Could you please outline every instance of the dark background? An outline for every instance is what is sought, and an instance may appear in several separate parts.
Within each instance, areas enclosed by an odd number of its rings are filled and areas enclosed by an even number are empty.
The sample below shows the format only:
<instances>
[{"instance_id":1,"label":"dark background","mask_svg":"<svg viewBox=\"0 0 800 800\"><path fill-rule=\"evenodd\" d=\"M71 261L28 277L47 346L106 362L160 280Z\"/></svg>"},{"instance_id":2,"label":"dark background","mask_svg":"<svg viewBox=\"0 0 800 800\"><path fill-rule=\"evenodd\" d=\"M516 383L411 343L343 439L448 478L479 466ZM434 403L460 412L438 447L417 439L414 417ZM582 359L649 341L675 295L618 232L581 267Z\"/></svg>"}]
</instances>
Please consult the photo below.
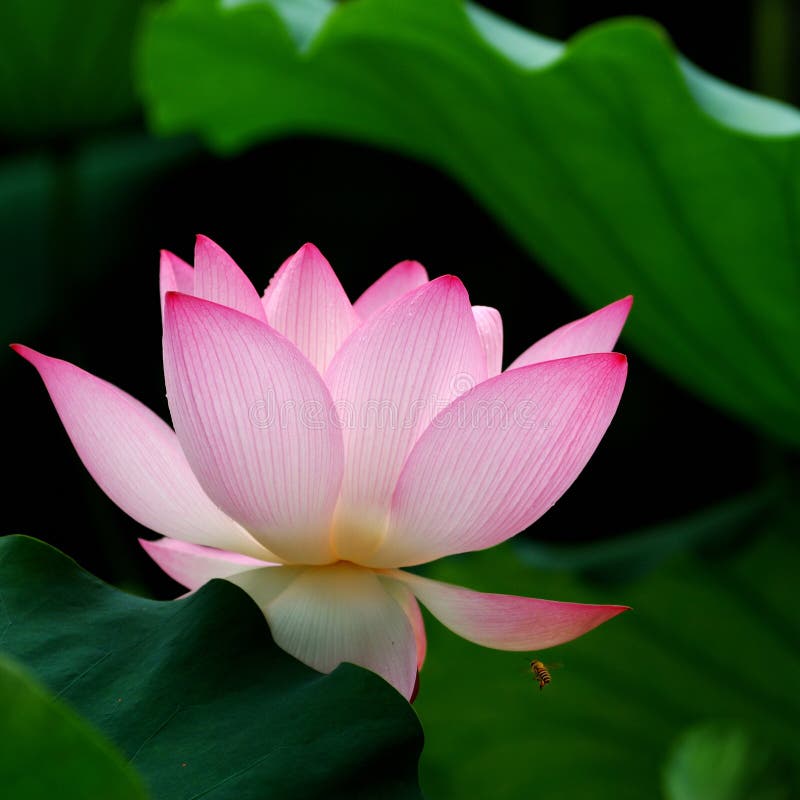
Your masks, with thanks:
<instances>
[{"instance_id":1,"label":"dark background","mask_svg":"<svg viewBox=\"0 0 800 800\"><path fill-rule=\"evenodd\" d=\"M66 135L6 136L1 145L6 161L48 162L59 177L56 190L46 194L44 207L30 210L46 219L44 238L23 226L0 226L5 303L14 324L8 335L46 353L69 360L127 390L162 415L167 416L161 367L157 251L167 247L190 261L194 234L203 232L226 248L261 290L284 258L307 240L316 243L331 262L352 300L390 265L406 257L422 261L432 275L454 273L464 280L474 303L496 306L504 316L506 363L553 328L586 313L461 188L432 168L363 146L300 137L268 144L233 159L218 159L192 141L174 145L184 154L167 170L119 185L110 212L103 195L80 200L74 157L85 148L131 134L138 153L152 146L136 113L122 123ZM593 460L568 494L528 535L548 541L586 541L636 532L733 496L755 483L769 469L771 446L745 427L680 389L628 350L624 334L618 348L630 356L630 377L619 413ZM24 533L49 541L105 580L161 596L175 595L177 589L140 550L135 539L147 533L112 504L83 470L33 369L6 350L1 357L4 445L9 472L3 484L3 533ZM662 22L680 50L702 68L732 83L791 101L798 100L796 39L798 16L786 2L766 1L727 3L724 15L712 4L598 2L590 5L495 2L484 5L540 33L564 40L595 21L618 15L645 15ZM47 266L43 272L30 269L31 258Z\"/></svg>"}]
</instances>

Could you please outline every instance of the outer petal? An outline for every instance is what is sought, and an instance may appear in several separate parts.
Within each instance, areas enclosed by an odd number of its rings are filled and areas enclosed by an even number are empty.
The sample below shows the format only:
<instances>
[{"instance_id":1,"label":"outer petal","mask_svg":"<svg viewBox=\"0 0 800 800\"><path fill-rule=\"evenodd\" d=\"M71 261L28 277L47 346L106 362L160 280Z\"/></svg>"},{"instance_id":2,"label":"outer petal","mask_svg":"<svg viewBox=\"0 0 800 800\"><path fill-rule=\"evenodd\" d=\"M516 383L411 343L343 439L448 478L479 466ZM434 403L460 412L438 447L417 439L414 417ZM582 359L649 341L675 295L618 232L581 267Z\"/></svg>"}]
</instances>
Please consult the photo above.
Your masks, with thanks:
<instances>
[{"instance_id":1,"label":"outer petal","mask_svg":"<svg viewBox=\"0 0 800 800\"><path fill-rule=\"evenodd\" d=\"M626 359L618 354L593 354L543 363L507 372L488 380L461 397L435 419L416 444L404 466L394 494L388 531L382 546L364 563L374 566L401 566L425 562L450 554L486 548L499 543L529 526L554 504L583 469L609 425L619 402L626 376Z\"/></svg>"},{"instance_id":2,"label":"outer petal","mask_svg":"<svg viewBox=\"0 0 800 800\"><path fill-rule=\"evenodd\" d=\"M419 262L408 260L398 263L384 274L368 288L364 292L353 305L360 318L364 320L376 313L399 297L423 285L428 282L428 274L426 270Z\"/></svg>"},{"instance_id":3,"label":"outer petal","mask_svg":"<svg viewBox=\"0 0 800 800\"><path fill-rule=\"evenodd\" d=\"M412 627L406 614L372 571L349 565L338 565L305 569L276 596L275 581L280 579L280 573L293 568L271 568L235 576L233 580L252 596L265 613L276 643L304 663L322 672L330 672L343 662L351 662L371 670L382 676L407 698L411 696L417 672L417 649ZM262 578L269 581L262 586Z\"/></svg>"},{"instance_id":4,"label":"outer petal","mask_svg":"<svg viewBox=\"0 0 800 800\"><path fill-rule=\"evenodd\" d=\"M558 645L579 637L606 621L629 609L625 606L584 604L552 601L508 595L484 593L429 579L398 570L390 572L391 577L408 585L420 601L446 626L462 637L483 646L505 650L538 650Z\"/></svg>"},{"instance_id":5,"label":"outer petal","mask_svg":"<svg viewBox=\"0 0 800 800\"><path fill-rule=\"evenodd\" d=\"M199 235L196 240L195 253L195 276L194 295L235 309L263 322L266 318L260 296L254 286L230 256L220 247L207 237Z\"/></svg>"},{"instance_id":6,"label":"outer petal","mask_svg":"<svg viewBox=\"0 0 800 800\"><path fill-rule=\"evenodd\" d=\"M412 591L403 584L395 580L378 575L384 587L405 612L413 630L416 643L417 655L417 671L421 670L425 660L427 648L427 640L423 617L418 603Z\"/></svg>"},{"instance_id":7,"label":"outer petal","mask_svg":"<svg viewBox=\"0 0 800 800\"><path fill-rule=\"evenodd\" d=\"M264 306L269 323L295 343L320 372L324 371L336 351L347 337L359 325L359 319L329 263L314 245L306 244L283 265L271 282L264 299Z\"/></svg>"},{"instance_id":8,"label":"outer petal","mask_svg":"<svg viewBox=\"0 0 800 800\"><path fill-rule=\"evenodd\" d=\"M311 564L331 561L329 525L341 481L343 453L342 441L330 395L317 371L290 342L271 328L230 308L180 294L168 294L165 309L164 362L169 403L177 434L192 468L209 497L284 561Z\"/></svg>"},{"instance_id":9,"label":"outer petal","mask_svg":"<svg viewBox=\"0 0 800 800\"><path fill-rule=\"evenodd\" d=\"M612 351L624 325L633 302L633 296L627 296L587 316L562 326L534 344L515 360L507 369L513 369L545 361L592 353L602 353Z\"/></svg>"},{"instance_id":10,"label":"outer petal","mask_svg":"<svg viewBox=\"0 0 800 800\"><path fill-rule=\"evenodd\" d=\"M224 550L196 545L168 538L163 538L155 541L140 539L139 542L151 558L173 579L191 590L195 590L207 582L215 578L226 578L241 572L267 566L277 566L277 564Z\"/></svg>"},{"instance_id":11,"label":"outer petal","mask_svg":"<svg viewBox=\"0 0 800 800\"><path fill-rule=\"evenodd\" d=\"M199 544L211 545L263 557L266 551L235 522L218 509L204 493L187 462L175 434L164 421L132 397L116 387L67 362L46 356L22 345L14 345L13 349L32 364L39 372L76 451L93 478L114 503L142 525L165 535Z\"/></svg>"},{"instance_id":12,"label":"outer petal","mask_svg":"<svg viewBox=\"0 0 800 800\"><path fill-rule=\"evenodd\" d=\"M503 343L503 328L501 315L497 309L485 306L473 306L473 311L479 334L486 356L488 377L493 377L502 371Z\"/></svg>"},{"instance_id":13,"label":"outer petal","mask_svg":"<svg viewBox=\"0 0 800 800\"><path fill-rule=\"evenodd\" d=\"M376 545L395 484L406 455L437 410L485 376L485 359L464 286L456 279L446 275L404 296L364 323L337 354L325 375L343 424L346 458L341 503L336 516L345 522L337 524L336 545L339 558L361 562L362 556Z\"/></svg>"},{"instance_id":14,"label":"outer petal","mask_svg":"<svg viewBox=\"0 0 800 800\"><path fill-rule=\"evenodd\" d=\"M167 292L176 291L187 294L194 294L194 271L193 267L169 251L162 250L160 260L160 291L162 314L163 314L165 296Z\"/></svg>"}]
</instances>

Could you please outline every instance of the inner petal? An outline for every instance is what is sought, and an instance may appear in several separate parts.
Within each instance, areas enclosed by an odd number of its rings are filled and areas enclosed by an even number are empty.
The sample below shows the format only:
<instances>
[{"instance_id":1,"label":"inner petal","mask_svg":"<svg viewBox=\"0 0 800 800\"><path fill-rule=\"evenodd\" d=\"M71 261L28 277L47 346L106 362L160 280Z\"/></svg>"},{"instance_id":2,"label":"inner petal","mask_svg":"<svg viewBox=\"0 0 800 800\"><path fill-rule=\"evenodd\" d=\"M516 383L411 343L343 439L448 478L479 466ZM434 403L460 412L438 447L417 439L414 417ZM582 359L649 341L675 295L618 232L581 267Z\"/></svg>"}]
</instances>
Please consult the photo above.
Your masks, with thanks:
<instances>
[{"instance_id":1,"label":"inner petal","mask_svg":"<svg viewBox=\"0 0 800 800\"><path fill-rule=\"evenodd\" d=\"M355 513L346 506L340 503L335 515L331 531L331 550L339 560L365 565L369 563L370 557L384 541L388 524L388 516L384 510L376 508L362 508L359 513Z\"/></svg>"}]
</instances>

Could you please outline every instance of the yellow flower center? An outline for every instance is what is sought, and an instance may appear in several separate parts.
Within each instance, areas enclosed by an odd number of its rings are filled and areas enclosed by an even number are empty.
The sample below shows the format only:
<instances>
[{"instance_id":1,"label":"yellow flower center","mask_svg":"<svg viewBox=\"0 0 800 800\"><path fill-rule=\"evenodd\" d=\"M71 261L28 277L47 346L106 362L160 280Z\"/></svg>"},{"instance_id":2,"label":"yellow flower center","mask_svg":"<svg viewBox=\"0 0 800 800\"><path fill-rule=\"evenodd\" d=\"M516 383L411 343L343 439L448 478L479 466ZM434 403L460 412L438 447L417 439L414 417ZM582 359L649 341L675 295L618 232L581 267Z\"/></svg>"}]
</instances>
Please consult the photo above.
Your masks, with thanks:
<instances>
[{"instance_id":1,"label":"yellow flower center","mask_svg":"<svg viewBox=\"0 0 800 800\"><path fill-rule=\"evenodd\" d=\"M387 522L384 514L356 513L339 509L335 515L331 530L331 544L334 555L338 560L359 564L367 564L369 557L376 551L383 541L386 532Z\"/></svg>"}]
</instances>

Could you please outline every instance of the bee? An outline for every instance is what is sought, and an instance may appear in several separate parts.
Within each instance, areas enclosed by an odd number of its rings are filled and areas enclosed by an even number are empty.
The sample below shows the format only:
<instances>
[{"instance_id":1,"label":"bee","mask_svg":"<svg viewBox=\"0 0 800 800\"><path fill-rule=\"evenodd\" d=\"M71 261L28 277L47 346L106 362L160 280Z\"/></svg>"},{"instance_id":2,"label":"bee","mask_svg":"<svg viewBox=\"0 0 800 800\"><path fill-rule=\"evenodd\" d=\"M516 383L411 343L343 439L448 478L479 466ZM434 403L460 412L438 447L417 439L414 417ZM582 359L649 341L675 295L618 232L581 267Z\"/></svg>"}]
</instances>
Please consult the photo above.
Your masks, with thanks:
<instances>
[{"instance_id":1,"label":"bee","mask_svg":"<svg viewBox=\"0 0 800 800\"><path fill-rule=\"evenodd\" d=\"M542 690L545 686L551 682L551 675L546 665L541 660L535 659L530 661L530 669L534 679L538 681L540 690Z\"/></svg>"}]
</instances>

